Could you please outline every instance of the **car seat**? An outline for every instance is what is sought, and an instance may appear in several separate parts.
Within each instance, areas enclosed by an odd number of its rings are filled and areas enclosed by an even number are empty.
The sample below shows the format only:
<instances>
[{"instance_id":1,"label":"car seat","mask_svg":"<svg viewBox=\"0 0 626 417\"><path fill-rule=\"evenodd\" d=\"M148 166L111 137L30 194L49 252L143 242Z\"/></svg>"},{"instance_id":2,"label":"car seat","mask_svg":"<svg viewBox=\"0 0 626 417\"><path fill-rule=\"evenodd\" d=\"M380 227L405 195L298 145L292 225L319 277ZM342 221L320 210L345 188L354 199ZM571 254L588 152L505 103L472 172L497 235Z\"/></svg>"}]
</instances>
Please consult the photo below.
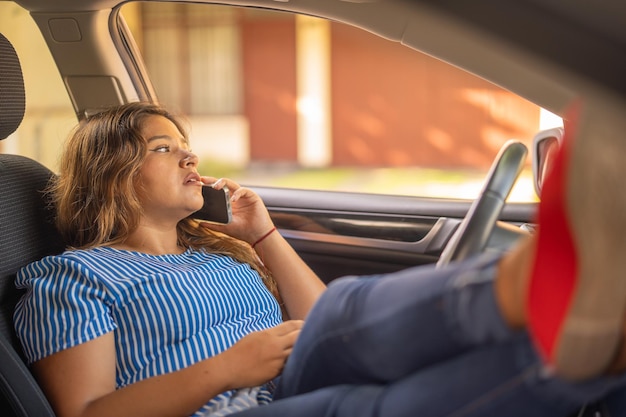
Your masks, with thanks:
<instances>
[{"instance_id":1,"label":"car seat","mask_svg":"<svg viewBox=\"0 0 626 417\"><path fill-rule=\"evenodd\" d=\"M64 246L52 222L52 214L44 200L42 191L54 173L34 160L19 156L0 153L0 395L0 408L3 416L34 416L41 417L54 416L52 408L23 360L19 343L16 338L12 319L13 309L20 295L14 285L15 274L23 266L46 255L62 251ZM25 93L20 63L14 49L6 37L0 34L0 141L13 133L21 123L25 109Z\"/></svg>"}]
</instances>

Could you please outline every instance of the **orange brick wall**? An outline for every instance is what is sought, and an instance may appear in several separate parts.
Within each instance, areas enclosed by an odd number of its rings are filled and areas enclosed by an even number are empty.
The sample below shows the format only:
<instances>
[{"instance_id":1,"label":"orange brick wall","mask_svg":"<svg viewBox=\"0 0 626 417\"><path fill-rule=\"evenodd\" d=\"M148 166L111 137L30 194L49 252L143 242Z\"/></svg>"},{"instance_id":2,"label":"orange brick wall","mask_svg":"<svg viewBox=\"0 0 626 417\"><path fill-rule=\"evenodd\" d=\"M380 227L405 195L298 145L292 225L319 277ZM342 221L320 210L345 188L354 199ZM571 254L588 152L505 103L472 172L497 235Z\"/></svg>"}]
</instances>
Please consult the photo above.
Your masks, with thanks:
<instances>
[{"instance_id":1,"label":"orange brick wall","mask_svg":"<svg viewBox=\"0 0 626 417\"><path fill-rule=\"evenodd\" d=\"M399 45L389 48L388 41L348 26L333 24L331 28L331 76L333 157L332 164L336 166L403 166L488 168L500 146L511 137L529 143L539 124L539 109L534 105L496 86L447 64ZM245 111L250 123L251 157L253 161L297 161L296 112L295 23L292 19L260 19L244 21L243 26L245 101Z\"/></svg>"}]
</instances>

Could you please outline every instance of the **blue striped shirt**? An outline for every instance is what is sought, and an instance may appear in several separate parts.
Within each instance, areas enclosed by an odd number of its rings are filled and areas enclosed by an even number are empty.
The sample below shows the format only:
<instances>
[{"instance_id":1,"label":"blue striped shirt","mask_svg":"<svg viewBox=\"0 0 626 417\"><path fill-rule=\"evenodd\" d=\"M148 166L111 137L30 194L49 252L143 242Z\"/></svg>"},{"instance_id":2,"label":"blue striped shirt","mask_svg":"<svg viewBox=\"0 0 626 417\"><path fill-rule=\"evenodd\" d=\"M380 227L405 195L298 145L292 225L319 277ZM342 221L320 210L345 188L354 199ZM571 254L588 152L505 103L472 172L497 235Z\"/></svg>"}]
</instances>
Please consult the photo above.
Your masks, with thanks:
<instances>
[{"instance_id":1,"label":"blue striped shirt","mask_svg":"<svg viewBox=\"0 0 626 417\"><path fill-rule=\"evenodd\" d=\"M273 327L282 321L280 307L264 285L258 273L249 266L226 256L188 249L183 254L157 256L105 247L86 250L72 250L58 256L47 257L24 268L17 275L16 286L28 290L17 305L14 316L15 327L28 361L32 362L114 331L116 351L116 383L119 388L147 378L179 370L224 351L250 332ZM226 407L232 399L242 395L230 390L213 399L205 408L210 412ZM267 393L252 390L248 396Z\"/></svg>"}]
</instances>

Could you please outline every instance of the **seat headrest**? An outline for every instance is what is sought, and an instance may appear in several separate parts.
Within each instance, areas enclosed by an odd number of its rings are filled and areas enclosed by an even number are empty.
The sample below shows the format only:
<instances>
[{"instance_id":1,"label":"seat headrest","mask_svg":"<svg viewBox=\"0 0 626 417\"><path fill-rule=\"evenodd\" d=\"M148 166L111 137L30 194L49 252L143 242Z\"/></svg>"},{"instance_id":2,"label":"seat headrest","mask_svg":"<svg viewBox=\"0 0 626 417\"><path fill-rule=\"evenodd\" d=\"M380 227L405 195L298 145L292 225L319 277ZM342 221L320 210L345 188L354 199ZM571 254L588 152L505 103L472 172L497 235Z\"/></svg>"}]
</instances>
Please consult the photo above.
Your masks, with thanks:
<instances>
[{"instance_id":1,"label":"seat headrest","mask_svg":"<svg viewBox=\"0 0 626 417\"><path fill-rule=\"evenodd\" d=\"M0 34L0 140L4 139L14 132L20 124L23 118L25 110L25 95L23 77L20 63L15 50L9 41L4 35Z\"/></svg>"}]
</instances>

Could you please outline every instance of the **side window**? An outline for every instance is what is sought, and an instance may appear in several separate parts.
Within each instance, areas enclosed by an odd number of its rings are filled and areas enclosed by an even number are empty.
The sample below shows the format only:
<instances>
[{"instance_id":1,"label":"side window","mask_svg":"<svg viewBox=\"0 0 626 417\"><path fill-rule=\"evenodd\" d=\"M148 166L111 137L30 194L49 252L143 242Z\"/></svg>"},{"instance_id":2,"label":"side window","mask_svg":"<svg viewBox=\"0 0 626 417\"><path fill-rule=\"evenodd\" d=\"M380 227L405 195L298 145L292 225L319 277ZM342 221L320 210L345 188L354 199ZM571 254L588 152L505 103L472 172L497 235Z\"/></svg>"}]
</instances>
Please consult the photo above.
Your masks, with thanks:
<instances>
[{"instance_id":1,"label":"side window","mask_svg":"<svg viewBox=\"0 0 626 417\"><path fill-rule=\"evenodd\" d=\"M34 159L56 172L60 149L69 132L76 125L77 120L68 95L58 71L39 30L28 12L12 2L0 2L0 30L9 40L15 48L21 63L25 86L26 100L26 109L24 119L17 131L8 138L0 142L0 150L4 153L20 154Z\"/></svg>"},{"instance_id":2,"label":"side window","mask_svg":"<svg viewBox=\"0 0 626 417\"><path fill-rule=\"evenodd\" d=\"M245 184L455 198L475 198L493 159L505 141L516 138L529 145L536 131L549 125L549 115L534 104L468 73L423 54L350 26L306 16L236 7L158 2L128 4L121 9L141 49L150 76L160 100L170 109L185 114L190 121L192 146L202 161L201 172L207 175L231 177ZM529 160L528 167L510 199L516 201L535 201Z\"/></svg>"}]
</instances>

